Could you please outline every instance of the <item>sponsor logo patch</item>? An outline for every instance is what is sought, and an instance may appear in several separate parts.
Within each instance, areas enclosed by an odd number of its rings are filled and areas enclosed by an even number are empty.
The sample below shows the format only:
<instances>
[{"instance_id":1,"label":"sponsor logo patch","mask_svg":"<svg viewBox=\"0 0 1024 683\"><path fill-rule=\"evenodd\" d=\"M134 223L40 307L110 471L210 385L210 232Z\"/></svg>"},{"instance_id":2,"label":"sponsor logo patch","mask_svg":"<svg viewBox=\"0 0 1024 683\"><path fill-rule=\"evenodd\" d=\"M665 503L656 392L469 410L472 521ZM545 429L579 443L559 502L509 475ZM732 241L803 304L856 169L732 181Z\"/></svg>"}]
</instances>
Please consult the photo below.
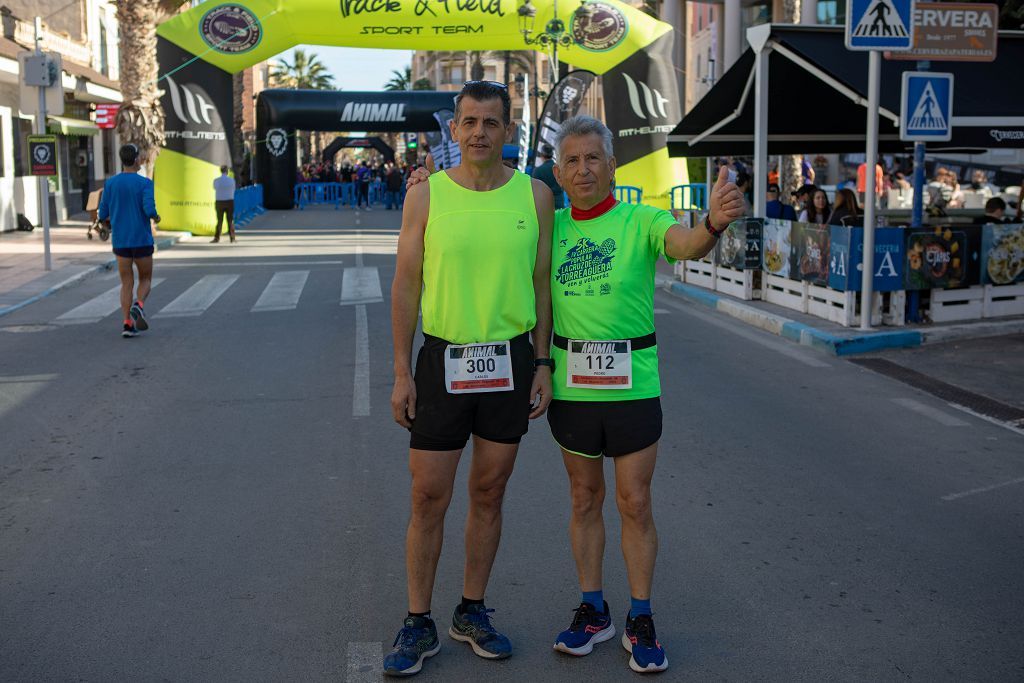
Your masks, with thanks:
<instances>
[{"instance_id":1,"label":"sponsor logo patch","mask_svg":"<svg viewBox=\"0 0 1024 683\"><path fill-rule=\"evenodd\" d=\"M200 32L205 42L216 51L226 54L236 54L249 51L260 43L262 36L262 27L256 16L247 8L239 5L225 4L209 10L203 17L200 23Z\"/></svg>"},{"instance_id":2,"label":"sponsor logo patch","mask_svg":"<svg viewBox=\"0 0 1024 683\"><path fill-rule=\"evenodd\" d=\"M628 23L625 16L615 7L604 2L592 1L583 4L573 17L570 30L577 44L590 51L606 51L612 49L623 40L628 30Z\"/></svg>"}]
</instances>

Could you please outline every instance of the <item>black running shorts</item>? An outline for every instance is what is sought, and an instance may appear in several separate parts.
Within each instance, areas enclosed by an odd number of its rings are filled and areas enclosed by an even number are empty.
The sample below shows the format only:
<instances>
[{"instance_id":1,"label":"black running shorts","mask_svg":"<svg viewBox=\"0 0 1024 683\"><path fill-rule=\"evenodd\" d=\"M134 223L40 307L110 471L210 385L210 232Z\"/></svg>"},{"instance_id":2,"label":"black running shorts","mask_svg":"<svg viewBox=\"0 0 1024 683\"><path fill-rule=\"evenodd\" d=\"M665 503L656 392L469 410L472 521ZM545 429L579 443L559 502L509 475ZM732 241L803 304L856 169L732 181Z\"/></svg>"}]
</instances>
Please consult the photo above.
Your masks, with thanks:
<instances>
[{"instance_id":1,"label":"black running shorts","mask_svg":"<svg viewBox=\"0 0 1024 683\"><path fill-rule=\"evenodd\" d=\"M510 340L510 348L514 389L510 391L464 394L451 394L446 390L443 353L450 342L427 335L418 353L414 377L417 395L416 402L416 414L411 431L410 447L414 449L440 451L458 450L464 448L471 434L494 442L516 444L529 429L530 395L534 370L534 355L528 332Z\"/></svg>"},{"instance_id":2,"label":"black running shorts","mask_svg":"<svg viewBox=\"0 0 1024 683\"><path fill-rule=\"evenodd\" d=\"M113 251L115 255L120 257L134 259L144 258L153 256L154 252L154 247L151 245L149 246L122 248L114 248Z\"/></svg>"},{"instance_id":3,"label":"black running shorts","mask_svg":"<svg viewBox=\"0 0 1024 683\"><path fill-rule=\"evenodd\" d=\"M660 439L662 432L662 411L659 397L647 399L591 402L585 401L552 400L547 411L549 424L555 441L566 451L589 457L615 457L634 453L650 446Z\"/></svg>"}]
</instances>

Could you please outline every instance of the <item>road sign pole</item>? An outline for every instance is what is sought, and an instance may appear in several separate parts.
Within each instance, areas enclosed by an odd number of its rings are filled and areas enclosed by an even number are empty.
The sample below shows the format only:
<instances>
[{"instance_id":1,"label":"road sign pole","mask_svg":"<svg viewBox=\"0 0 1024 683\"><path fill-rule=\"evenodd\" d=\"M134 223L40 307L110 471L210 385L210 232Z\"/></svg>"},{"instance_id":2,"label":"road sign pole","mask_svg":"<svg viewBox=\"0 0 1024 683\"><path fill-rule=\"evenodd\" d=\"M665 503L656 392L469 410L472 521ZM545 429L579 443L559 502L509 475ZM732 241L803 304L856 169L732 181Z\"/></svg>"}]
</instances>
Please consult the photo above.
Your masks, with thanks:
<instances>
[{"instance_id":1,"label":"road sign pole","mask_svg":"<svg viewBox=\"0 0 1024 683\"><path fill-rule=\"evenodd\" d=\"M49 179L44 176L40 176L37 181L41 215L44 234L44 266L46 271L52 270L50 234L49 189ZM39 86L39 106L37 114L37 134L46 135L46 87ZM35 18L35 40L36 54L41 56L43 53L41 48L42 34L42 21L40 17Z\"/></svg>"},{"instance_id":2,"label":"road sign pole","mask_svg":"<svg viewBox=\"0 0 1024 683\"><path fill-rule=\"evenodd\" d=\"M873 278L874 244L876 218L876 171L879 132L878 127L881 52L877 50L870 50L869 56L867 139L865 177L865 192L862 265L863 265L861 296L861 330L870 330L873 307Z\"/></svg>"}]
</instances>

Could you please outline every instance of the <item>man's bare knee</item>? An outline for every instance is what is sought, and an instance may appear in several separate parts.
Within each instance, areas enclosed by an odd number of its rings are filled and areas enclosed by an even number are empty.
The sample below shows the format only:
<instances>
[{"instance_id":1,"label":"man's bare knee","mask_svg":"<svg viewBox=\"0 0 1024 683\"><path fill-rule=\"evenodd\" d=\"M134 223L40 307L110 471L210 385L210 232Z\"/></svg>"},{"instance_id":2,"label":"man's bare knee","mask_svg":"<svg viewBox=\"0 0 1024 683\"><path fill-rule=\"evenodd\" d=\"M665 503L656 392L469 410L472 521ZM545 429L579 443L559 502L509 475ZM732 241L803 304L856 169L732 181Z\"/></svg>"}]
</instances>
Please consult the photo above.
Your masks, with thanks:
<instances>
[{"instance_id":1,"label":"man's bare knee","mask_svg":"<svg viewBox=\"0 0 1024 683\"><path fill-rule=\"evenodd\" d=\"M650 490L636 489L637 490L621 491L617 493L617 505L623 519L641 525L648 525L652 519L652 512Z\"/></svg>"}]
</instances>

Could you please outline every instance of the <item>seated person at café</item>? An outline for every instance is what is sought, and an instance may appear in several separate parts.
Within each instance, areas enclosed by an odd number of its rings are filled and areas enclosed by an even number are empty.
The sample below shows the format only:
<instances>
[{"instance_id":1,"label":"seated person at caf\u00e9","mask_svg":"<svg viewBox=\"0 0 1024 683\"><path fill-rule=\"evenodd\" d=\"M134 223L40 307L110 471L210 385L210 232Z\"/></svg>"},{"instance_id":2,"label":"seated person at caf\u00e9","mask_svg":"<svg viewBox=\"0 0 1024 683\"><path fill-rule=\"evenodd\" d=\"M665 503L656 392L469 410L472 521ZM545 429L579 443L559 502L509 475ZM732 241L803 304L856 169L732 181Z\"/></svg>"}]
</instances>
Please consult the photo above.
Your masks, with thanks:
<instances>
[{"instance_id":1,"label":"seated person at caf\u00e9","mask_svg":"<svg viewBox=\"0 0 1024 683\"><path fill-rule=\"evenodd\" d=\"M974 219L974 224L1005 223L1010 221L1006 216L1007 203L1000 197L992 197L986 201L984 215Z\"/></svg>"}]
</instances>

